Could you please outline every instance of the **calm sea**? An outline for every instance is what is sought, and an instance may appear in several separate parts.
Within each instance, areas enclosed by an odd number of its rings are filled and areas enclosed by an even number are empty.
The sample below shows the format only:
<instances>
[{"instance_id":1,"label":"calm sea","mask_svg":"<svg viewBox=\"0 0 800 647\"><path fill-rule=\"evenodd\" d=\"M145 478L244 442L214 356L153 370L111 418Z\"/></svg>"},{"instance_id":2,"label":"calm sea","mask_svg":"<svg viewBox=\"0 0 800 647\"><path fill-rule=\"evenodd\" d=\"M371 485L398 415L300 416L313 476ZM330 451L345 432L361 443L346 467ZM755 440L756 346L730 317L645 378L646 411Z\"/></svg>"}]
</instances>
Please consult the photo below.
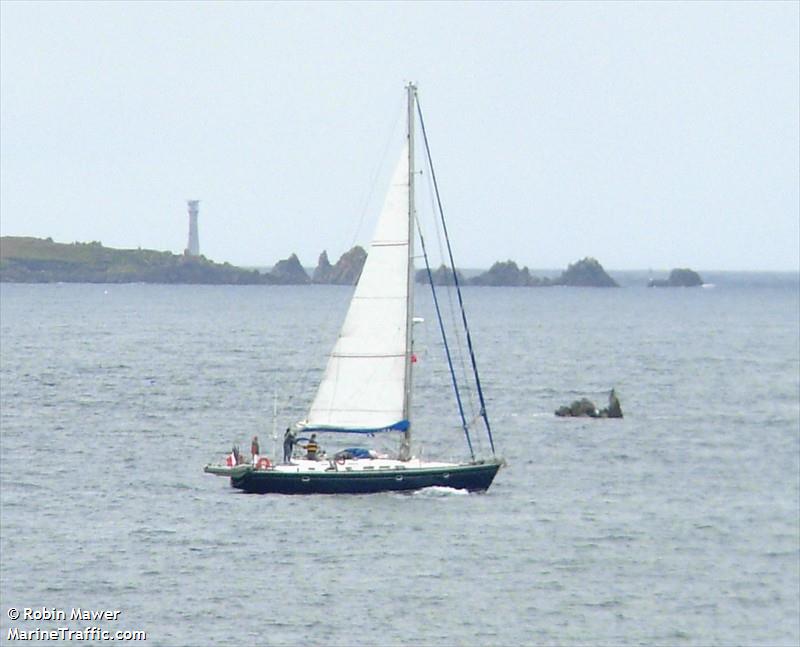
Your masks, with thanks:
<instances>
[{"instance_id":1,"label":"calm sea","mask_svg":"<svg viewBox=\"0 0 800 647\"><path fill-rule=\"evenodd\" d=\"M0 614L0 643L8 644L8 630L99 627L111 631L147 631L147 644L169 646L237 645L797 645L800 640L800 307L797 275L719 275L704 289L645 289L638 280L619 290L471 288L465 294L497 448L509 463L485 495L436 490L409 495L286 497L241 494L201 468L258 433L263 449L272 450L273 432L304 415L347 307L350 289L335 287L88 285L0 285ZM414 374L417 449L427 458L464 458L466 448L439 355L429 296L419 289L418 357ZM585 395L604 407L609 388L616 388L626 417L622 420L569 420L554 417L555 408ZM10 612L44 608L120 611L115 620L11 620ZM330 450L349 441L324 438Z\"/></svg>"}]
</instances>

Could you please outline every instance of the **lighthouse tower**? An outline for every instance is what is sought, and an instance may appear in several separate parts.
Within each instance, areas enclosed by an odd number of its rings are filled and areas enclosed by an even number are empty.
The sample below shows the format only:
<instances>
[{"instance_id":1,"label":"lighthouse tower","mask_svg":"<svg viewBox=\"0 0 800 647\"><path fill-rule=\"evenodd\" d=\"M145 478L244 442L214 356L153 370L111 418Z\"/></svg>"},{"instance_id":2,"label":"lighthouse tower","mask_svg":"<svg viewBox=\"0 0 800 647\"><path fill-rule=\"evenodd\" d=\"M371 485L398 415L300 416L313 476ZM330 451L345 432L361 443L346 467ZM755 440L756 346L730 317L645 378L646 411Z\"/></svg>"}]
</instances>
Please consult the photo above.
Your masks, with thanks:
<instances>
[{"instance_id":1,"label":"lighthouse tower","mask_svg":"<svg viewBox=\"0 0 800 647\"><path fill-rule=\"evenodd\" d=\"M198 210L199 200L187 200L189 216L189 229L188 244L185 253L191 256L199 256L198 214Z\"/></svg>"}]
</instances>

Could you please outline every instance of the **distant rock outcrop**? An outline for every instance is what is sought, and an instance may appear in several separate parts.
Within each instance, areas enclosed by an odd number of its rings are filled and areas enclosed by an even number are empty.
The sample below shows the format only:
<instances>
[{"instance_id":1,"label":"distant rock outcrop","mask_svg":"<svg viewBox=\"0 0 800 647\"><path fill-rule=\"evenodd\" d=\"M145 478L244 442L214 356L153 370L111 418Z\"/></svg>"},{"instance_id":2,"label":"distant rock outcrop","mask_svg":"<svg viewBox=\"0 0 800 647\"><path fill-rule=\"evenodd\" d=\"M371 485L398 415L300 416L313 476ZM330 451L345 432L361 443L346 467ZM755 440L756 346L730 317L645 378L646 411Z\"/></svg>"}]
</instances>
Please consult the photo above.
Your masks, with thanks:
<instances>
[{"instance_id":1,"label":"distant rock outcrop","mask_svg":"<svg viewBox=\"0 0 800 647\"><path fill-rule=\"evenodd\" d=\"M489 270L473 278L470 283L477 286L506 286L510 287L523 286L530 286L532 283L532 278L528 268L524 266L521 270L513 260L507 260L506 262L495 262Z\"/></svg>"},{"instance_id":2,"label":"distant rock outcrop","mask_svg":"<svg viewBox=\"0 0 800 647\"><path fill-rule=\"evenodd\" d=\"M366 250L359 246L355 246L340 257L336 264L331 266L325 251L320 255L319 262L313 274L313 283L344 285L353 285L358 281L367 256Z\"/></svg>"},{"instance_id":3,"label":"distant rock outcrop","mask_svg":"<svg viewBox=\"0 0 800 647\"><path fill-rule=\"evenodd\" d=\"M455 280L453 272L450 268L442 264L439 268L431 272L434 286L451 286L455 284ZM416 272L416 283L428 285L429 281L427 270L423 269ZM462 273L456 270L459 285L466 285L467 283Z\"/></svg>"},{"instance_id":4,"label":"distant rock outcrop","mask_svg":"<svg viewBox=\"0 0 800 647\"><path fill-rule=\"evenodd\" d=\"M319 257L317 266L312 275L311 282L317 284L324 284L329 283L330 278L333 267L330 263L326 250L324 250Z\"/></svg>"},{"instance_id":5,"label":"distant rock outcrop","mask_svg":"<svg viewBox=\"0 0 800 647\"><path fill-rule=\"evenodd\" d=\"M293 253L289 258L279 261L273 268L269 274L273 279L274 283L287 285L292 284L308 284L310 280L305 270L302 266L296 254Z\"/></svg>"},{"instance_id":6,"label":"distant rock outcrop","mask_svg":"<svg viewBox=\"0 0 800 647\"><path fill-rule=\"evenodd\" d=\"M699 274L691 269L685 268L676 268L671 271L668 280L649 279L648 287L692 287L701 286L703 282Z\"/></svg>"},{"instance_id":7,"label":"distant rock outcrop","mask_svg":"<svg viewBox=\"0 0 800 647\"><path fill-rule=\"evenodd\" d=\"M240 269L227 263L217 264L201 256L178 255L150 250L120 250L104 247L100 242L63 244L47 239L1 237L0 242L0 281L33 282L147 282L170 283L249 284L323 284L354 285L359 279L368 254L361 246L355 246L339 258L335 265L331 265L326 250L320 254L317 266L310 277L295 254L277 263L269 273ZM520 269L514 261L497 262L487 271L468 279L459 271L457 275L460 285L525 287L558 285L601 287L618 285L594 258L587 258L570 265L557 279L534 277L526 266ZM703 282L698 275L690 270L673 270L668 281L651 281L651 285L699 285ZM435 285L454 285L453 271L443 265L431 273ZM428 272L420 269L415 276L417 283L428 283Z\"/></svg>"},{"instance_id":8,"label":"distant rock outcrop","mask_svg":"<svg viewBox=\"0 0 800 647\"><path fill-rule=\"evenodd\" d=\"M497 262L488 271L473 278L468 282L472 285L485 286L529 286L536 287L543 286L604 287L618 287L617 283L608 275L597 260L593 258L586 258L570 265L557 279L533 276L527 267L520 269L514 261Z\"/></svg>"},{"instance_id":9,"label":"distant rock outcrop","mask_svg":"<svg viewBox=\"0 0 800 647\"><path fill-rule=\"evenodd\" d=\"M607 408L600 412L603 414L610 418L622 418L623 416L620 402L613 387L609 395L609 404Z\"/></svg>"},{"instance_id":10,"label":"distant rock outcrop","mask_svg":"<svg viewBox=\"0 0 800 647\"><path fill-rule=\"evenodd\" d=\"M567 269L552 283L559 285L577 287L619 287L616 281L607 274L600 263L594 258L588 257L575 263L569 265Z\"/></svg>"},{"instance_id":11,"label":"distant rock outcrop","mask_svg":"<svg viewBox=\"0 0 800 647\"><path fill-rule=\"evenodd\" d=\"M565 405L555 411L555 415L561 417L599 417L599 412L594 403L586 398L582 398L582 399L574 401L569 406Z\"/></svg>"},{"instance_id":12,"label":"distant rock outcrop","mask_svg":"<svg viewBox=\"0 0 800 647\"><path fill-rule=\"evenodd\" d=\"M609 394L609 404L607 408L599 410L591 400L584 398L574 401L568 406L563 406L555 411L555 415L561 417L581 417L604 418L622 418L623 416L620 403L613 387Z\"/></svg>"}]
</instances>

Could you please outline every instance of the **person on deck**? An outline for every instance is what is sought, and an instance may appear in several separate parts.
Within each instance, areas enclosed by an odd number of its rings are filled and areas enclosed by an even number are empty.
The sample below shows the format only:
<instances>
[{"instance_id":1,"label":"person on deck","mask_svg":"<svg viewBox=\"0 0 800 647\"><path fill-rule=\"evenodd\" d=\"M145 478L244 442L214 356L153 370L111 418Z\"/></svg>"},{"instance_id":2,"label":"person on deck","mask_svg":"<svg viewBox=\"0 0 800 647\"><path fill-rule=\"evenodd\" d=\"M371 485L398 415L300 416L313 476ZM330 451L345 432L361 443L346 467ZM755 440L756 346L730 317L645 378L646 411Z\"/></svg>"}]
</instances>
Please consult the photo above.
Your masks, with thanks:
<instances>
[{"instance_id":1,"label":"person on deck","mask_svg":"<svg viewBox=\"0 0 800 647\"><path fill-rule=\"evenodd\" d=\"M291 463L292 455L293 451L293 447L295 443L295 435L292 431L290 427L287 427L284 435L283 448L284 455L283 459L284 463Z\"/></svg>"},{"instance_id":2,"label":"person on deck","mask_svg":"<svg viewBox=\"0 0 800 647\"><path fill-rule=\"evenodd\" d=\"M260 452L258 437L254 435L251 445L251 452L253 463L256 464L258 460Z\"/></svg>"},{"instance_id":3,"label":"person on deck","mask_svg":"<svg viewBox=\"0 0 800 647\"><path fill-rule=\"evenodd\" d=\"M310 440L307 442L306 447L307 454L306 458L309 460L317 460L317 455L319 451L319 446L316 440L316 434L312 433Z\"/></svg>"}]
</instances>

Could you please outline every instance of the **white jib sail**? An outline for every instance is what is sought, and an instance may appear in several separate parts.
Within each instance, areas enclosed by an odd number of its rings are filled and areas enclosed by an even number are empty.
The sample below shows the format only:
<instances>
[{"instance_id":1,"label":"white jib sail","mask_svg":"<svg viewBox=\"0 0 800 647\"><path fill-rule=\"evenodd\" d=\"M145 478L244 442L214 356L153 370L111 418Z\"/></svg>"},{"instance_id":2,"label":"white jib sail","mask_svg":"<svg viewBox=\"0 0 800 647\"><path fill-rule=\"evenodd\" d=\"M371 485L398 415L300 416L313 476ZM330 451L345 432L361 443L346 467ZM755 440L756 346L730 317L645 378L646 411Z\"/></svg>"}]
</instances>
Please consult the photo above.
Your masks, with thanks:
<instances>
[{"instance_id":1,"label":"white jib sail","mask_svg":"<svg viewBox=\"0 0 800 647\"><path fill-rule=\"evenodd\" d=\"M408 150L406 146L396 167L367 258L338 339L329 358L324 375L304 425L308 427L322 427L357 430L382 429L402 421L405 389L406 330L409 255L408 224L409 197Z\"/></svg>"}]
</instances>

